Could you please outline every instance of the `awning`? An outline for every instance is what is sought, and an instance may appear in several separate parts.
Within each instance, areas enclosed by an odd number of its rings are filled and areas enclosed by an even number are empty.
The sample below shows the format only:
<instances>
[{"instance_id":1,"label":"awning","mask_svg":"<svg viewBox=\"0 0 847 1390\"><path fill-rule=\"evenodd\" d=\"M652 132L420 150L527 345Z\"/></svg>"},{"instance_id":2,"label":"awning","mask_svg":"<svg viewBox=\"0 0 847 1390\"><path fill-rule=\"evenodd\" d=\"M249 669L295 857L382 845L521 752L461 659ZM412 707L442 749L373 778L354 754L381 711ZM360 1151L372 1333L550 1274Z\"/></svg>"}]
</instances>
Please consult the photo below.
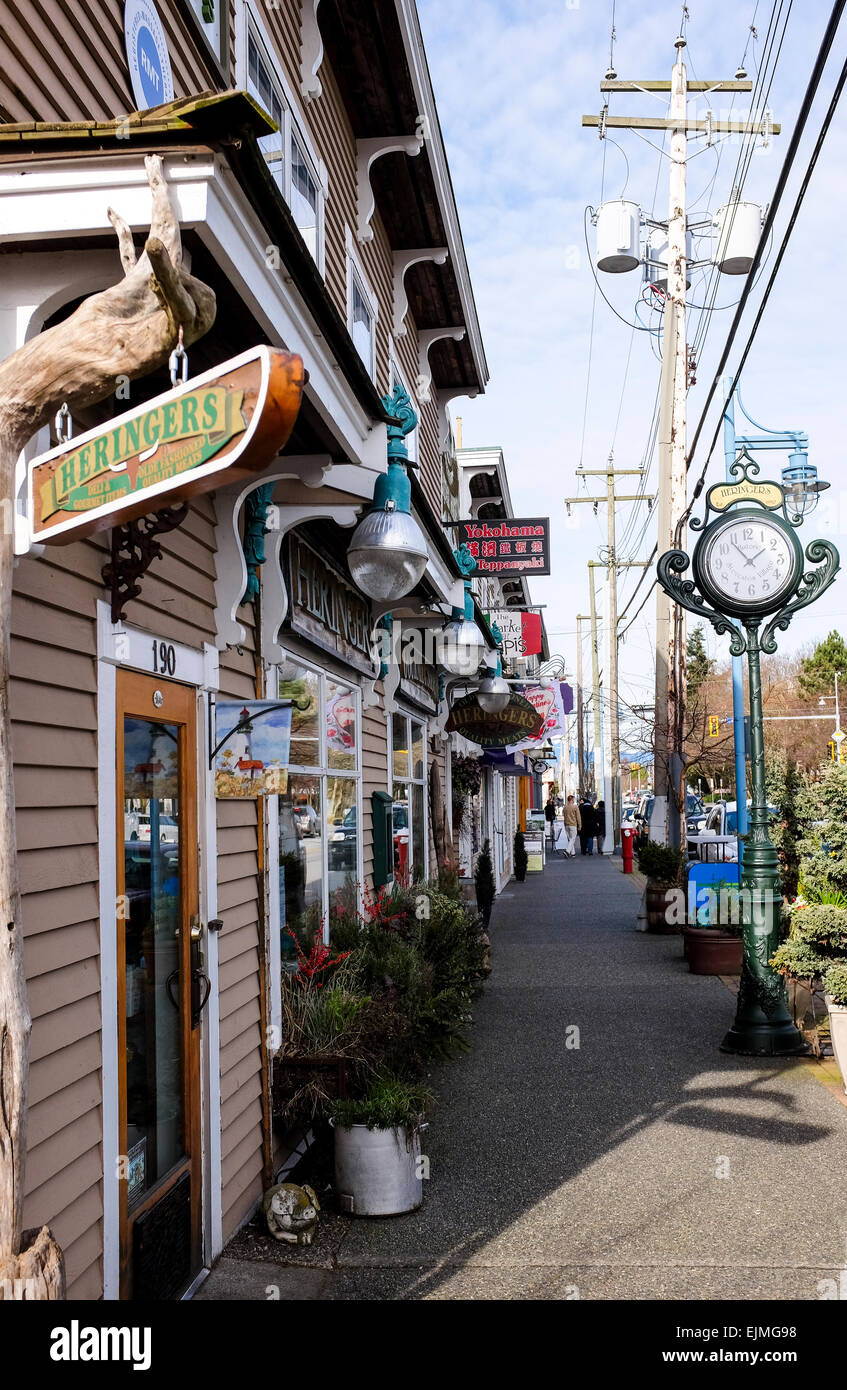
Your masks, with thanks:
<instances>
[{"instance_id":1,"label":"awning","mask_svg":"<svg viewBox=\"0 0 847 1390\"><path fill-rule=\"evenodd\" d=\"M486 750L479 760L482 766L492 767L502 775L511 776L530 776L532 772L525 766L525 760L521 755L517 755L505 750Z\"/></svg>"}]
</instances>

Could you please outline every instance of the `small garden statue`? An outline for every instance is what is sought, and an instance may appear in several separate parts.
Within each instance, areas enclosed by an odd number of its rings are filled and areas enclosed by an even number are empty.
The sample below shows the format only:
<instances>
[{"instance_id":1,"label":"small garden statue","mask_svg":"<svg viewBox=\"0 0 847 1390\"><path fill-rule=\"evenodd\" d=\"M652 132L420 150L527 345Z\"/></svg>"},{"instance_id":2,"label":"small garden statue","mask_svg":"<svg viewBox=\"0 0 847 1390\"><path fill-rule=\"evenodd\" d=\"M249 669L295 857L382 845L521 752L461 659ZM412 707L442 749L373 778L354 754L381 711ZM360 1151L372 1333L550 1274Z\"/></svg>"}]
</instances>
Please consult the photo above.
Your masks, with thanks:
<instances>
[{"instance_id":1,"label":"small garden statue","mask_svg":"<svg viewBox=\"0 0 847 1390\"><path fill-rule=\"evenodd\" d=\"M313 1189L307 1185L302 1186L292 1183L281 1183L267 1190L263 1198L263 1210L270 1234L277 1240L304 1246L311 1245L318 1220L319 1202Z\"/></svg>"}]
</instances>

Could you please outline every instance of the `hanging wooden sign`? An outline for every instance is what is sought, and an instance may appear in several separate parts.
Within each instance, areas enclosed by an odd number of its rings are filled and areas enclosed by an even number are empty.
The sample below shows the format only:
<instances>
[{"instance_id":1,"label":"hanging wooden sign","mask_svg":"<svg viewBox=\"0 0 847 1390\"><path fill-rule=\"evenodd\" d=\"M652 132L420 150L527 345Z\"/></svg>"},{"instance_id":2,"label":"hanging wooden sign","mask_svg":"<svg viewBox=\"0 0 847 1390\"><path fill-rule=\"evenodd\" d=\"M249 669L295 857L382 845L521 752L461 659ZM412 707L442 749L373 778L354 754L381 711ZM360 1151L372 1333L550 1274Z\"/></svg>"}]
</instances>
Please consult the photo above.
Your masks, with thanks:
<instances>
[{"instance_id":1,"label":"hanging wooden sign","mask_svg":"<svg viewBox=\"0 0 847 1390\"><path fill-rule=\"evenodd\" d=\"M476 695L472 693L456 701L451 710L445 727L450 732L455 731L484 748L506 747L538 735L544 723L543 716L521 695L513 694L505 709L496 713L487 712L479 705Z\"/></svg>"},{"instance_id":2,"label":"hanging wooden sign","mask_svg":"<svg viewBox=\"0 0 847 1390\"><path fill-rule=\"evenodd\" d=\"M27 512L31 542L64 544L263 471L285 445L296 421L306 377L301 357L260 345L100 426L62 444L33 459L29 464Z\"/></svg>"}]
</instances>

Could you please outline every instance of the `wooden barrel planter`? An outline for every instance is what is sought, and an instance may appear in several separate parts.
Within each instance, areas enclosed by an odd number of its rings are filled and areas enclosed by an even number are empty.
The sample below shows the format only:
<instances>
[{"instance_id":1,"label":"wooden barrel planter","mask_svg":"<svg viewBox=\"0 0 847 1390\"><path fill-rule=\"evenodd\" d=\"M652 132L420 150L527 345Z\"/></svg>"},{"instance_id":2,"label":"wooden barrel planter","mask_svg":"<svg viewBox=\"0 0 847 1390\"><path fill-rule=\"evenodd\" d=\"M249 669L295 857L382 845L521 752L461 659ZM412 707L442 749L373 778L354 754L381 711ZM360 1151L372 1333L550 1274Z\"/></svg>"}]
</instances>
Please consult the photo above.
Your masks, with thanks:
<instances>
[{"instance_id":1,"label":"wooden barrel planter","mask_svg":"<svg viewBox=\"0 0 847 1390\"><path fill-rule=\"evenodd\" d=\"M743 948L741 937L717 929L703 928L686 928L684 933L690 972L699 975L740 975L742 966Z\"/></svg>"},{"instance_id":2,"label":"wooden barrel planter","mask_svg":"<svg viewBox=\"0 0 847 1390\"><path fill-rule=\"evenodd\" d=\"M272 1102L274 1115L279 1115L296 1095L307 1086L314 1083L332 1100L347 1098L347 1071L349 1058L329 1055L318 1057L291 1056L274 1056L272 1064Z\"/></svg>"},{"instance_id":3,"label":"wooden barrel planter","mask_svg":"<svg viewBox=\"0 0 847 1390\"><path fill-rule=\"evenodd\" d=\"M648 879L646 890L646 910L648 931L658 934L678 934L680 929L678 925L667 921L667 912L671 902L670 895L676 891L675 886Z\"/></svg>"}]
</instances>

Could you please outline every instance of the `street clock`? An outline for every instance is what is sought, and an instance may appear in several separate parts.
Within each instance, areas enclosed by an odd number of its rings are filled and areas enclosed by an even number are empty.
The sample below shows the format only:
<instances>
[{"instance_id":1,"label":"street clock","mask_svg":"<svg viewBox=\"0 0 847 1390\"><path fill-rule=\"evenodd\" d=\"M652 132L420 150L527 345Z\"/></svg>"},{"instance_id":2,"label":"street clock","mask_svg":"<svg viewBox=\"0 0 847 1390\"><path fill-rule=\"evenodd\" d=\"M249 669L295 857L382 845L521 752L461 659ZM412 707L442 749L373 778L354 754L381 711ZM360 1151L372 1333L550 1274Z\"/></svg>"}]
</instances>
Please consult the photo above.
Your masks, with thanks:
<instances>
[{"instance_id":1,"label":"street clock","mask_svg":"<svg viewBox=\"0 0 847 1390\"><path fill-rule=\"evenodd\" d=\"M741 909L743 916L743 960L735 1022L722 1042L722 1050L743 1055L791 1056L808 1049L789 1012L785 982L769 964L781 937L782 896L779 858L770 837L765 768L760 654L776 652L776 632L787 630L795 613L809 605L833 583L839 568L839 555L832 543L817 538L803 549L795 533L803 518L789 514L784 489L775 481L757 481L759 466L745 450L731 467L733 481L712 486L707 493L705 518L690 521L691 530L699 533L691 556L678 549L664 553L657 564L658 583L677 604L709 621L719 634L728 634L732 656L748 655L751 785L750 830L743 840ZM694 578L684 577L690 566Z\"/></svg>"},{"instance_id":2,"label":"street clock","mask_svg":"<svg viewBox=\"0 0 847 1390\"><path fill-rule=\"evenodd\" d=\"M761 615L780 607L798 588L803 576L803 552L791 523L764 511L760 507L734 510L712 522L700 538L693 558L694 572L700 591L715 607L741 619L754 613Z\"/></svg>"}]
</instances>

